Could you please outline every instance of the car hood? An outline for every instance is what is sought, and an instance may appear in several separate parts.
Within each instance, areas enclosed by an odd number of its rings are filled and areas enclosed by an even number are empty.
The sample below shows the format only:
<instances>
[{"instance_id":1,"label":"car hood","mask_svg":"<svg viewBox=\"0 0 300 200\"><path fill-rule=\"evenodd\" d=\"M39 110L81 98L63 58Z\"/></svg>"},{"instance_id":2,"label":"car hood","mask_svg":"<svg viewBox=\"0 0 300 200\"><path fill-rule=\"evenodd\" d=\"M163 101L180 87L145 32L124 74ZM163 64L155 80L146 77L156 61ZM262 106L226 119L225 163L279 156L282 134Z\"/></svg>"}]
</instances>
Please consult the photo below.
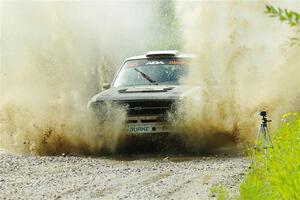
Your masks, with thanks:
<instances>
[{"instance_id":1,"label":"car hood","mask_svg":"<svg viewBox=\"0 0 300 200\"><path fill-rule=\"evenodd\" d=\"M93 97L90 102L102 101L129 100L150 100L154 99L159 100L169 99L176 100L188 96L192 96L201 92L201 88L198 86L185 86L163 85L165 86L157 85L150 85L148 86L142 86L120 87L113 87L98 94Z\"/></svg>"}]
</instances>

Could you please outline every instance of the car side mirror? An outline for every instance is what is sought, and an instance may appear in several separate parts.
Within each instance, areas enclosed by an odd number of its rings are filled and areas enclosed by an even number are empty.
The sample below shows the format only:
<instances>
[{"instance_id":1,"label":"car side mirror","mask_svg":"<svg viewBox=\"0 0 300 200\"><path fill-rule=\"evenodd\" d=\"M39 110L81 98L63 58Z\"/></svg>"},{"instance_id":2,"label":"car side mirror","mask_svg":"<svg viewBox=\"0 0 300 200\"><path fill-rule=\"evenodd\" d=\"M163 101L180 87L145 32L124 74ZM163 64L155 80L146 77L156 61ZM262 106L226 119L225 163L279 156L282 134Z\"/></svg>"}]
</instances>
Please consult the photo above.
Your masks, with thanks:
<instances>
[{"instance_id":1,"label":"car side mirror","mask_svg":"<svg viewBox=\"0 0 300 200\"><path fill-rule=\"evenodd\" d=\"M108 83L103 83L102 88L104 90L106 90L110 88L110 84Z\"/></svg>"}]
</instances>

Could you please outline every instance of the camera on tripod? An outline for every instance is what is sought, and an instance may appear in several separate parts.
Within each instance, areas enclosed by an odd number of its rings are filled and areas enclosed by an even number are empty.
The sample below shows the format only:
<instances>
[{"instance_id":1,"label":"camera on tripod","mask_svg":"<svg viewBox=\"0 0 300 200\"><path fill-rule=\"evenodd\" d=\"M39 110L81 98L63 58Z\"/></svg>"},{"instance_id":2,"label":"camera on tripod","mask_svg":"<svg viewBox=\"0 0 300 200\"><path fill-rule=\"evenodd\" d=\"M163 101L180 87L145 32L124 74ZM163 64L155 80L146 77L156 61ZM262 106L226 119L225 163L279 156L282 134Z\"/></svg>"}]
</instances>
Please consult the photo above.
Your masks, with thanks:
<instances>
[{"instance_id":1,"label":"camera on tripod","mask_svg":"<svg viewBox=\"0 0 300 200\"><path fill-rule=\"evenodd\" d=\"M266 111L261 111L260 114L261 115L259 116L266 117L267 113Z\"/></svg>"},{"instance_id":2,"label":"camera on tripod","mask_svg":"<svg viewBox=\"0 0 300 200\"><path fill-rule=\"evenodd\" d=\"M261 110L260 115L262 118L263 124L265 124L266 126L267 123L272 121L273 120L268 120L267 117L267 112L266 111L262 111Z\"/></svg>"},{"instance_id":3,"label":"camera on tripod","mask_svg":"<svg viewBox=\"0 0 300 200\"><path fill-rule=\"evenodd\" d=\"M256 151L258 147L258 142L262 135L263 143L263 147L265 155L266 161L266 167L268 170L268 148L273 148L273 146L269 132L267 125L267 123L273 121L267 119L267 112L265 111L261 111L259 115L262 117L262 121L259 132L257 136L257 138L254 146L254 150L252 154L251 164L251 166L254 162Z\"/></svg>"}]
</instances>

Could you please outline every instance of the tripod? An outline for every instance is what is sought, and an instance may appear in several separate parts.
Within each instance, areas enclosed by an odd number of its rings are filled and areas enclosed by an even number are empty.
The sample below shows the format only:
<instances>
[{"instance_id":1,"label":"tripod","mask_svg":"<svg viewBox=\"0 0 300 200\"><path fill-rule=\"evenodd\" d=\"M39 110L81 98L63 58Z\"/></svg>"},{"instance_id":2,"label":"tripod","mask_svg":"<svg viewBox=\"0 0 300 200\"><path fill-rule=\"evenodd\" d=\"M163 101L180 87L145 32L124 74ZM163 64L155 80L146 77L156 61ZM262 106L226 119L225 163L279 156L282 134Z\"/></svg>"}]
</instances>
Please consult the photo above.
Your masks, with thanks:
<instances>
[{"instance_id":1,"label":"tripod","mask_svg":"<svg viewBox=\"0 0 300 200\"><path fill-rule=\"evenodd\" d=\"M251 165L251 167L254 162L255 158L255 155L258 147L258 143L260 139L261 135L263 138L263 146L265 157L266 163L266 167L268 170L268 148L273 148L273 146L270 135L268 129L267 123L272 121L266 118L266 112L264 111L263 110L260 114L261 117L262 115L262 122L261 124L259 133L258 133L254 147L254 150L252 154Z\"/></svg>"}]
</instances>

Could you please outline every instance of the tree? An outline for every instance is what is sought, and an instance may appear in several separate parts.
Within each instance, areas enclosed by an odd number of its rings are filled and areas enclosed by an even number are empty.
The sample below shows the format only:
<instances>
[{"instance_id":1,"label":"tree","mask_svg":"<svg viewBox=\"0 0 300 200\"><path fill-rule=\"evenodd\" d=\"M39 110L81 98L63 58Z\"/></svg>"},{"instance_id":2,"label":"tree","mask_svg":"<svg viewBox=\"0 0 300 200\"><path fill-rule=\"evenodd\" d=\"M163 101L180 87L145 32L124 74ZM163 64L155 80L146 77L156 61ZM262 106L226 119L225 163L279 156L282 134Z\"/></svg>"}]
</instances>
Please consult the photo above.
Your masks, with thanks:
<instances>
[{"instance_id":1,"label":"tree","mask_svg":"<svg viewBox=\"0 0 300 200\"><path fill-rule=\"evenodd\" d=\"M153 5L152 10L153 8L155 14L152 21L151 25L149 28L150 39L149 41L148 48L154 50L160 50L175 49L180 50L182 46L182 38L181 40L182 31L180 28L179 21L176 12L175 6L173 0L165 0L163 1L156 1Z\"/></svg>"}]
</instances>

